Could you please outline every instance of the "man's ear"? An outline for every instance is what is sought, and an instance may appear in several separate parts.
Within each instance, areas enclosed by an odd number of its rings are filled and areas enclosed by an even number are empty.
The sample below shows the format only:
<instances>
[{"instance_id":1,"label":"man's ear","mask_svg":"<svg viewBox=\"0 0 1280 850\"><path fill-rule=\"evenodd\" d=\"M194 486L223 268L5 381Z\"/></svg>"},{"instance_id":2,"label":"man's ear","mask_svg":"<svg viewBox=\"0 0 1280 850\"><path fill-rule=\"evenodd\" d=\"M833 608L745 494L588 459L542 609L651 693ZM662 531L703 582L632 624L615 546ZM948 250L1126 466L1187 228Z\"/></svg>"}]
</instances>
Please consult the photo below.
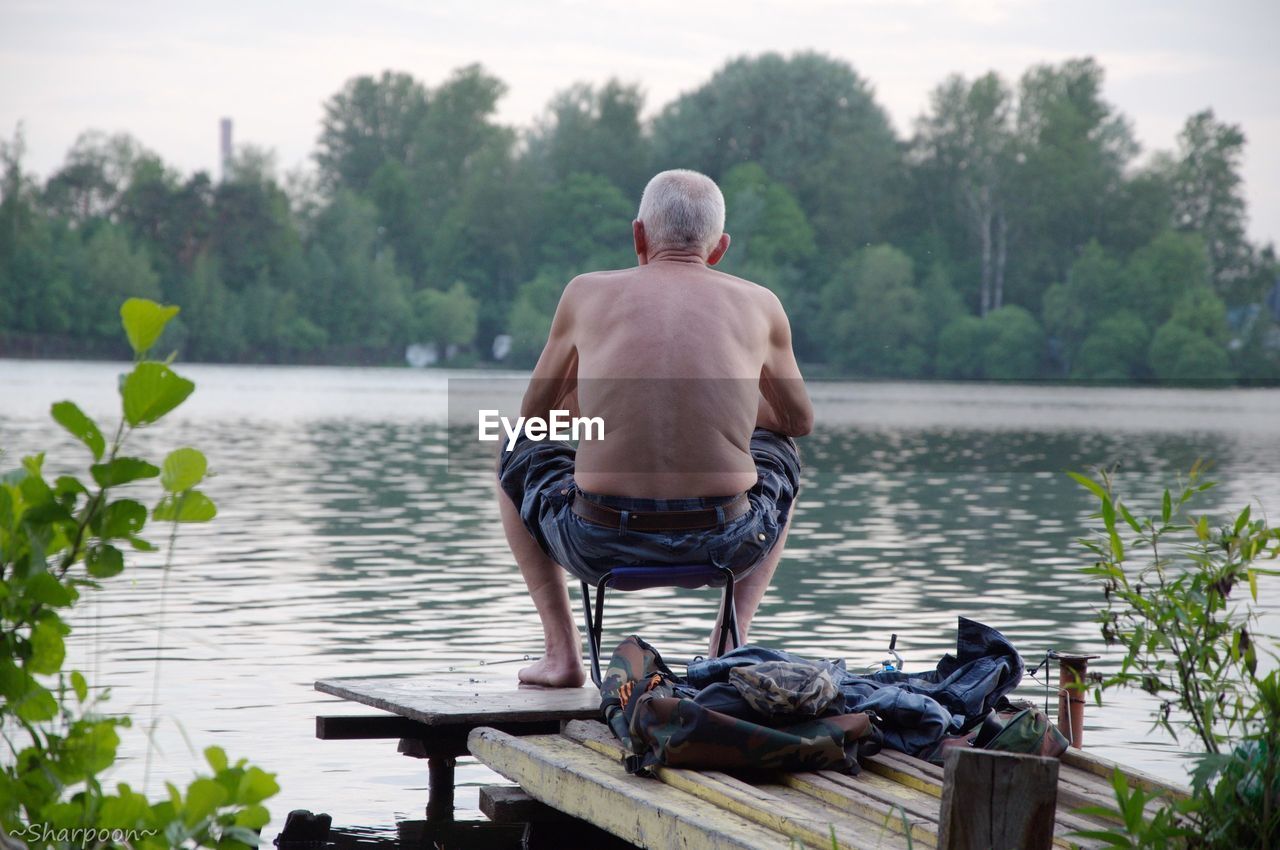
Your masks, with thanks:
<instances>
[{"instance_id":1,"label":"man's ear","mask_svg":"<svg viewBox=\"0 0 1280 850\"><path fill-rule=\"evenodd\" d=\"M727 251L731 242L729 234L723 233L715 246L707 257L707 264L712 267L719 262Z\"/></svg>"},{"instance_id":2,"label":"man's ear","mask_svg":"<svg viewBox=\"0 0 1280 850\"><path fill-rule=\"evenodd\" d=\"M643 221L638 219L633 222L633 237L635 249L638 259L638 264L643 265L647 264L648 258L648 248L646 235Z\"/></svg>"}]
</instances>

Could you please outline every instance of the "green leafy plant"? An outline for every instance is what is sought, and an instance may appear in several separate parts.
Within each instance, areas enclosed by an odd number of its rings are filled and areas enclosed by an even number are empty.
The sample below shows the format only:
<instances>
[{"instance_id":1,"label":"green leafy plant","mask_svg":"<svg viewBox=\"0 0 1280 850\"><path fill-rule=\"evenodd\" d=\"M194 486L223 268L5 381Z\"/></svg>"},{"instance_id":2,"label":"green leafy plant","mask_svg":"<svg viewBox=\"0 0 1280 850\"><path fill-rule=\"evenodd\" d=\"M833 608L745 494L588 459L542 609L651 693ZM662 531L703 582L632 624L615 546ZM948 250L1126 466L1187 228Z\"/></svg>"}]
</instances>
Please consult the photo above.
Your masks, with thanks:
<instances>
[{"instance_id":1,"label":"green leafy plant","mask_svg":"<svg viewBox=\"0 0 1280 850\"><path fill-rule=\"evenodd\" d=\"M78 847L125 843L140 848L204 846L226 848L254 846L270 815L262 802L279 791L274 776L241 760L232 765L221 748L204 750L211 774L197 776L184 791L167 783L167 797L154 803L123 782L107 791L97 777L115 762L120 728L132 725L129 716L102 713L107 690L92 691L83 673L64 669L65 641L72 630L62 616L87 592L124 571L126 550L150 552L158 548L142 536L150 521L173 523L168 545L171 556L179 523L211 521L218 512L213 501L199 489L207 470L206 458L195 448L181 447L167 454L159 466L125 452L134 431L154 424L185 401L195 385L149 354L178 308L130 298L119 312L136 360L119 385L123 414L110 439L73 401L54 403L51 417L86 447L92 456L87 479L66 475L47 481L43 453L22 458L20 468L0 476L0 696L0 726L9 755L0 766L0 831L31 846ZM151 507L118 491L157 479L162 493Z\"/></svg>"},{"instance_id":2,"label":"green leafy plant","mask_svg":"<svg viewBox=\"0 0 1280 850\"><path fill-rule=\"evenodd\" d=\"M1120 780L1116 784L1117 804L1127 837L1115 846L1251 847L1280 845L1280 675L1274 669L1260 676L1257 657L1274 639L1257 633L1258 615L1248 602L1257 602L1259 576L1280 574L1260 564L1280 557L1280 533L1246 507L1221 526L1195 511L1196 498L1216 485L1202 479L1203 467L1197 462L1179 491L1163 491L1159 516L1136 517L1115 491L1113 475L1103 472L1096 479L1071 472L1072 477L1099 499L1102 529L1081 542L1097 560L1083 571L1101 581L1107 604L1098 614L1104 640L1126 650L1119 671L1103 681L1095 696L1112 687L1137 687L1160 700L1153 721L1176 739L1190 733L1198 744L1191 799L1174 803L1172 813L1148 821L1140 816L1150 799ZM1247 589L1248 601L1241 600L1240 588Z\"/></svg>"}]
</instances>

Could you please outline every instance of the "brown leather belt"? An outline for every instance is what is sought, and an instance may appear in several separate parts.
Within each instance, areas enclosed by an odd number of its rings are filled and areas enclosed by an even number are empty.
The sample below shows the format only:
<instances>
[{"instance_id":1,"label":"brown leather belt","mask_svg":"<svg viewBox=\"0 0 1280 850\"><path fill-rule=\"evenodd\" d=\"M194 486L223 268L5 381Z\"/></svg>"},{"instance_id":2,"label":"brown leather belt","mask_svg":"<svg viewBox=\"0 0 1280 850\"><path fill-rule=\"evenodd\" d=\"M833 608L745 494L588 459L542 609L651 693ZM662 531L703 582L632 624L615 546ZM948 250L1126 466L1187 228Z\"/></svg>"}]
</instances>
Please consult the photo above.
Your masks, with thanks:
<instances>
[{"instance_id":1,"label":"brown leather belt","mask_svg":"<svg viewBox=\"0 0 1280 850\"><path fill-rule=\"evenodd\" d=\"M718 527L721 522L727 523L744 515L750 510L750 502L745 492L718 507L676 511L646 512L627 511L626 527L630 530L641 531L673 531L696 530ZM578 494L574 499L571 510L578 516L592 523L615 529L621 529L623 511L599 504Z\"/></svg>"}]
</instances>

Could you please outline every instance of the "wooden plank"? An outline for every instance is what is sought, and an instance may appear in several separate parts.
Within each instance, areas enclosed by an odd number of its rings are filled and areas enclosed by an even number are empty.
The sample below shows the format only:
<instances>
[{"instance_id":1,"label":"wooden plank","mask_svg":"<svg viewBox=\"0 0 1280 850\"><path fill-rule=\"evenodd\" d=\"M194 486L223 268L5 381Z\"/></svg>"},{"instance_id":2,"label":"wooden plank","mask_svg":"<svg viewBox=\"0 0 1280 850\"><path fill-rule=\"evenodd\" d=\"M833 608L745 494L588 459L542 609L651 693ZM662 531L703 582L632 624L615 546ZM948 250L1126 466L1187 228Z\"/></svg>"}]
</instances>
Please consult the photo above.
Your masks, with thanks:
<instances>
[{"instance_id":1,"label":"wooden plank","mask_svg":"<svg viewBox=\"0 0 1280 850\"><path fill-rule=\"evenodd\" d=\"M315 682L315 690L406 717L429 726L454 724L475 726L511 722L554 721L599 717L600 695L594 687L547 689L513 687L509 680L418 677L417 678L329 679Z\"/></svg>"},{"instance_id":2,"label":"wooden plank","mask_svg":"<svg viewBox=\"0 0 1280 850\"><path fill-rule=\"evenodd\" d=\"M776 781L857 816L877 826L885 826L888 813L896 814L887 824L892 830L926 846L936 846L941 795L944 781L943 768L898 752L886 750L862 764L865 768L875 767L884 773L866 769L858 776L852 777L832 771L778 775ZM1056 844L1066 847L1090 848L1104 846L1091 840L1072 837L1073 832L1107 827L1103 820L1075 814L1061 799L1054 829ZM610 756L622 756L621 745L603 723L589 721L573 721L566 724L564 734Z\"/></svg>"},{"instance_id":3,"label":"wooden plank","mask_svg":"<svg viewBox=\"0 0 1280 850\"><path fill-rule=\"evenodd\" d=\"M885 810L873 818L866 818L851 811L832 806L801 791L782 784L764 783L758 786L759 790L767 792L777 800L777 805L798 812L808 812L810 816L831 819L835 812L833 823L840 846L887 848L908 848L929 846L919 842L913 843L904 836L900 821L895 821L896 815ZM832 844L829 836L826 841L816 846L826 850L831 850Z\"/></svg>"},{"instance_id":4,"label":"wooden plank","mask_svg":"<svg viewBox=\"0 0 1280 850\"><path fill-rule=\"evenodd\" d=\"M824 775L817 773L780 774L780 781L786 786L877 823L884 829L909 839L912 844L919 842L929 847L937 846L937 824L922 818L914 818L908 813L893 810L895 805L867 795L860 788L839 785Z\"/></svg>"},{"instance_id":5,"label":"wooden plank","mask_svg":"<svg viewBox=\"0 0 1280 850\"><path fill-rule=\"evenodd\" d=\"M1097 755L1073 748L1069 748L1060 758L1061 762L1068 767L1075 768L1106 780L1108 787L1115 770L1119 768L1126 777L1131 787L1137 786L1150 793L1164 793L1175 799L1187 799L1191 796L1189 788L1159 778L1139 770L1119 765L1115 762Z\"/></svg>"},{"instance_id":6,"label":"wooden plank","mask_svg":"<svg viewBox=\"0 0 1280 850\"><path fill-rule=\"evenodd\" d=\"M317 715L316 720L316 738L322 740L353 740L415 737L428 728L416 721L393 714L373 715Z\"/></svg>"},{"instance_id":7,"label":"wooden plank","mask_svg":"<svg viewBox=\"0 0 1280 850\"><path fill-rule=\"evenodd\" d=\"M764 774L779 780L776 784L754 785L719 771L699 771L679 768L659 767L654 772L655 778L692 795L810 845L831 850L831 829L835 827L837 847L850 848L866 846L905 847L906 843L896 838L897 823L886 823L887 807L868 807L850 810L825 806L814 808L796 804L799 798L788 793L788 786L781 775ZM564 735L602 754L619 761L627 754L602 722L573 721L565 725Z\"/></svg>"},{"instance_id":8,"label":"wooden plank","mask_svg":"<svg viewBox=\"0 0 1280 850\"><path fill-rule=\"evenodd\" d=\"M737 815L711 807L688 794L658 782L627 775L619 763L560 735L519 737L480 727L470 735L469 749L482 763L523 787L534 798L561 811L590 822L623 839L646 848L679 848L686 850L760 850L788 848L789 839Z\"/></svg>"},{"instance_id":9,"label":"wooden plank","mask_svg":"<svg viewBox=\"0 0 1280 850\"><path fill-rule=\"evenodd\" d=\"M479 788L479 810L493 823L551 823L566 822L572 820L570 816L540 802L517 786L490 785Z\"/></svg>"},{"instance_id":10,"label":"wooden plank","mask_svg":"<svg viewBox=\"0 0 1280 850\"><path fill-rule=\"evenodd\" d=\"M1059 762L1054 759L984 750L955 748L947 754L940 816L939 847L945 850L1047 850L1053 845Z\"/></svg>"},{"instance_id":11,"label":"wooden plank","mask_svg":"<svg viewBox=\"0 0 1280 850\"><path fill-rule=\"evenodd\" d=\"M1076 814L1074 810L1087 805L1114 805L1114 797L1109 795L1109 786L1101 796L1096 787L1091 788L1081 784L1079 772L1072 772L1060 767L1059 776L1055 842L1064 846L1097 846L1091 841L1069 837L1071 832L1108 828L1105 819L1089 815ZM864 766L893 781L904 783L935 796L941 797L944 781L943 768L926 761L885 749ZM1153 814L1158 804L1152 803L1148 808L1149 814Z\"/></svg>"},{"instance_id":12,"label":"wooden plank","mask_svg":"<svg viewBox=\"0 0 1280 850\"><path fill-rule=\"evenodd\" d=\"M906 760L910 758L888 750L883 750L878 754L861 761L864 768L895 782L940 798L942 793L942 780L940 775L935 777L930 769L936 767L917 759Z\"/></svg>"}]
</instances>

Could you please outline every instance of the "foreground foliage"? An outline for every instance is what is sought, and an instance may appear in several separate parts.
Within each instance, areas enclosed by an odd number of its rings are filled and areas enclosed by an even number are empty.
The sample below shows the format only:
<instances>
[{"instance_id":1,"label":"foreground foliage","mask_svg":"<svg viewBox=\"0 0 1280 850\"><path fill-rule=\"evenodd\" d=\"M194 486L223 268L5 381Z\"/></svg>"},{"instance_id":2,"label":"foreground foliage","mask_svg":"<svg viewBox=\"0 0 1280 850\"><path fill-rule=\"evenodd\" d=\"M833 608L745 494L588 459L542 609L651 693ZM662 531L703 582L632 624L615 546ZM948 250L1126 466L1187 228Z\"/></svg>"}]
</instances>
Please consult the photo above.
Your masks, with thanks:
<instances>
[{"instance_id":1,"label":"foreground foliage","mask_svg":"<svg viewBox=\"0 0 1280 850\"><path fill-rule=\"evenodd\" d=\"M1107 603L1099 617L1105 640L1126 650L1120 669L1101 686L1138 688L1161 700L1153 721L1176 739L1193 736L1198 752L1191 799L1170 806L1149 822L1143 819L1143 806L1151 799L1116 776L1116 793L1125 833L1096 835L1119 846L1280 847L1280 673L1275 668L1274 637L1257 634L1258 616L1249 603L1257 601L1259 576L1280 574L1264 564L1280 556L1280 529L1271 527L1246 507L1220 527L1194 509L1196 498L1213 487L1197 463L1181 490L1164 490L1158 515L1137 517L1115 491L1113 477L1104 473L1097 480L1076 474L1072 476L1098 498L1103 529L1081 543L1098 559L1085 572L1101 580ZM1271 671L1259 674L1259 653L1271 655Z\"/></svg>"},{"instance_id":2,"label":"foreground foliage","mask_svg":"<svg viewBox=\"0 0 1280 850\"><path fill-rule=\"evenodd\" d=\"M33 847L76 847L129 844L142 848L201 846L232 848L258 845L258 831L270 818L262 802L279 791L273 776L243 760L232 763L217 746L204 750L210 773L196 777L184 791L168 783L166 798L153 802L123 782L107 790L98 778L115 763L120 729L131 725L129 716L105 713L106 689L64 666L69 625L62 617L88 592L125 571L125 549L150 552L158 548L142 536L150 521L174 523L169 538L170 556L178 524L213 520L217 506L198 488L206 474L206 458L193 447L171 450L158 465L125 452L134 431L155 424L192 394L194 384L148 354L178 309L132 298L119 311L136 363L119 381L123 416L110 438L72 401L54 403L51 417L84 445L92 456L87 479L68 475L46 480L43 453L22 458L21 467L0 477L0 702L0 725L8 753L0 763L0 829ZM157 479L162 492L151 507L118 491Z\"/></svg>"}]
</instances>

